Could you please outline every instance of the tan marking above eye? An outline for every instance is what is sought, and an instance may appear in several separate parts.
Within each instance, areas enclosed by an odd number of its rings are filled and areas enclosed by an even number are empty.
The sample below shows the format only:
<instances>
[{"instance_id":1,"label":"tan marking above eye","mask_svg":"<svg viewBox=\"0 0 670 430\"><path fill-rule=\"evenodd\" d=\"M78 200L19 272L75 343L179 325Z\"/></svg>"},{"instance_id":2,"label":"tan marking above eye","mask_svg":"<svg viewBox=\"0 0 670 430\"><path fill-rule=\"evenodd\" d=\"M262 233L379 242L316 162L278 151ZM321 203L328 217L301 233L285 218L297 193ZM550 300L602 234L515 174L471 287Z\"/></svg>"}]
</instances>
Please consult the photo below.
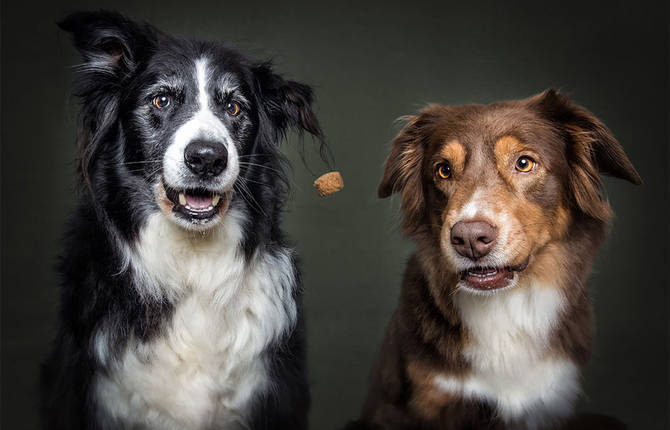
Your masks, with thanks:
<instances>
[{"instance_id":1,"label":"tan marking above eye","mask_svg":"<svg viewBox=\"0 0 670 430\"><path fill-rule=\"evenodd\" d=\"M537 161L527 153L533 151L514 136L507 135L500 138L496 141L494 150L496 159L496 163L500 172L507 172L511 163L514 159L514 168L517 172L528 173L537 167Z\"/></svg>"},{"instance_id":2,"label":"tan marking above eye","mask_svg":"<svg viewBox=\"0 0 670 430\"><path fill-rule=\"evenodd\" d=\"M451 140L442 147L439 151L439 158L443 160L449 160L448 162L451 169L451 174L462 172L465 166L466 151L463 145L459 142L455 140Z\"/></svg>"},{"instance_id":3,"label":"tan marking above eye","mask_svg":"<svg viewBox=\"0 0 670 430\"><path fill-rule=\"evenodd\" d=\"M524 145L516 136L507 135L498 139L495 144L495 153L497 158L500 159L504 158L507 155L520 152L524 149Z\"/></svg>"}]
</instances>

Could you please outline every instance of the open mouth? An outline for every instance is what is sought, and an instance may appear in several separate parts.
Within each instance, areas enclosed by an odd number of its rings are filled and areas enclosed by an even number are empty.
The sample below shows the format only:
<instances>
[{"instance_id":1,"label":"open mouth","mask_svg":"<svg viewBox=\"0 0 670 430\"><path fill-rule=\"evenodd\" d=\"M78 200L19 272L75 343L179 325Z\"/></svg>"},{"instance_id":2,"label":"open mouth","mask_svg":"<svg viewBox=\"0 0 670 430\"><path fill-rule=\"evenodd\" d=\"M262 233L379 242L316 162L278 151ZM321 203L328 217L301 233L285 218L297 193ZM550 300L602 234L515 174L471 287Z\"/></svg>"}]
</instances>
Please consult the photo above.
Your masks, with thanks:
<instances>
[{"instance_id":1,"label":"open mouth","mask_svg":"<svg viewBox=\"0 0 670 430\"><path fill-rule=\"evenodd\" d=\"M194 222L207 222L215 217L227 203L227 195L224 193L217 193L210 190L202 189L188 189L178 190L164 184L165 194L173 205L172 212L181 217Z\"/></svg>"},{"instance_id":2,"label":"open mouth","mask_svg":"<svg viewBox=\"0 0 670 430\"><path fill-rule=\"evenodd\" d=\"M475 267L462 271L460 275L462 281L466 283L468 287L479 290L489 291L505 287L514 279L516 273L524 270L527 266L529 261L529 257L525 257L527 258L519 264L514 266L496 267Z\"/></svg>"}]
</instances>

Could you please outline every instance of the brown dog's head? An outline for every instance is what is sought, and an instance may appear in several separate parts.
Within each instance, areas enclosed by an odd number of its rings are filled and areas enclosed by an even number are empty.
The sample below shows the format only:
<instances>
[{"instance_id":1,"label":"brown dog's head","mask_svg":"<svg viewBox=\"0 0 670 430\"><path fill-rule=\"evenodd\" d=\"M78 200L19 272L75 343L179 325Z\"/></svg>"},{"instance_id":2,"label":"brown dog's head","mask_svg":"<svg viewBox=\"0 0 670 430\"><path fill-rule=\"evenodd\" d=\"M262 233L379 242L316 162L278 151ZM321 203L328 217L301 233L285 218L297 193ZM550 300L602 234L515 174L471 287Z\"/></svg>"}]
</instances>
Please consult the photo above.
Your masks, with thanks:
<instances>
[{"instance_id":1,"label":"brown dog's head","mask_svg":"<svg viewBox=\"0 0 670 430\"><path fill-rule=\"evenodd\" d=\"M529 99L482 105L455 107L432 105L413 116L407 117L405 126L394 140L378 193L383 199L398 191L401 195L405 232L413 238L437 243L450 270L461 275L461 288L478 293L513 287L533 257L546 251L550 244L564 239L571 225L578 222L607 224L611 209L601 193L600 172L639 184L641 179L610 131L589 112L552 89Z\"/></svg>"}]
</instances>

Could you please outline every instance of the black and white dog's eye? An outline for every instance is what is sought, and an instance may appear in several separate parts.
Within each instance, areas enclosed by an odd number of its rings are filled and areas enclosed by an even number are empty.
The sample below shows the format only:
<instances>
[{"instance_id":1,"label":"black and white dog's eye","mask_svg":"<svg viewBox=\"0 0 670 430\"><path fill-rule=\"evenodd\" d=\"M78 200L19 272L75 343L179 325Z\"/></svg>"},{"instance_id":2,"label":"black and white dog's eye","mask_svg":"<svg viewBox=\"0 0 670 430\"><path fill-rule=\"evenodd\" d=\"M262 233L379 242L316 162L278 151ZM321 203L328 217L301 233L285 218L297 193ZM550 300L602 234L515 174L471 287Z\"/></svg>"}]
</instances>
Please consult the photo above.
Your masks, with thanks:
<instances>
[{"instance_id":1,"label":"black and white dog's eye","mask_svg":"<svg viewBox=\"0 0 670 430\"><path fill-rule=\"evenodd\" d=\"M170 105L171 101L170 97L166 95L161 95L154 97L154 98L152 102L153 106L158 109L162 109L167 107Z\"/></svg>"},{"instance_id":2,"label":"black and white dog's eye","mask_svg":"<svg viewBox=\"0 0 670 430\"><path fill-rule=\"evenodd\" d=\"M233 102L229 102L225 104L225 109L228 114L232 116L237 116L240 112L240 107L237 103Z\"/></svg>"}]
</instances>

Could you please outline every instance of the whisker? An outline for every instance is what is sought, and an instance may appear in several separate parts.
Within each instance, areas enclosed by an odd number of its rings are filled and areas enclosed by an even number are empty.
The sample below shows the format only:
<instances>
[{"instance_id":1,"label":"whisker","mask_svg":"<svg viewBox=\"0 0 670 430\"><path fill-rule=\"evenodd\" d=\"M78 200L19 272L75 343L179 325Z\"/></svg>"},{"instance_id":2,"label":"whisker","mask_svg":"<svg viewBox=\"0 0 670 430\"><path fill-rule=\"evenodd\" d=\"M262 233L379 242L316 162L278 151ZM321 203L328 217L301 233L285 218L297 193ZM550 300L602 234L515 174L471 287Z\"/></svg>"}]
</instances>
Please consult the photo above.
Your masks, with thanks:
<instances>
[{"instance_id":1,"label":"whisker","mask_svg":"<svg viewBox=\"0 0 670 430\"><path fill-rule=\"evenodd\" d=\"M256 184L264 186L271 187L271 185L265 182L256 181L246 178L239 178L242 180Z\"/></svg>"},{"instance_id":2,"label":"whisker","mask_svg":"<svg viewBox=\"0 0 670 430\"><path fill-rule=\"evenodd\" d=\"M274 155L266 154L248 154L244 155L239 155L238 158L243 158L260 157L274 157Z\"/></svg>"},{"instance_id":3,"label":"whisker","mask_svg":"<svg viewBox=\"0 0 670 430\"><path fill-rule=\"evenodd\" d=\"M162 163L162 160L146 160L144 161L132 161L128 162L112 163L112 165L124 165L143 164Z\"/></svg>"},{"instance_id":4,"label":"whisker","mask_svg":"<svg viewBox=\"0 0 670 430\"><path fill-rule=\"evenodd\" d=\"M253 166L270 170L279 174L283 173L281 171L275 168L268 166L256 163L240 161L239 162L240 165L249 166Z\"/></svg>"},{"instance_id":5,"label":"whisker","mask_svg":"<svg viewBox=\"0 0 670 430\"><path fill-rule=\"evenodd\" d=\"M234 187L239 186L238 190L243 199L248 203L257 209L263 216L267 218L267 214L263 210L262 208L255 199L251 193L251 191L247 188L243 178L235 183Z\"/></svg>"}]
</instances>

